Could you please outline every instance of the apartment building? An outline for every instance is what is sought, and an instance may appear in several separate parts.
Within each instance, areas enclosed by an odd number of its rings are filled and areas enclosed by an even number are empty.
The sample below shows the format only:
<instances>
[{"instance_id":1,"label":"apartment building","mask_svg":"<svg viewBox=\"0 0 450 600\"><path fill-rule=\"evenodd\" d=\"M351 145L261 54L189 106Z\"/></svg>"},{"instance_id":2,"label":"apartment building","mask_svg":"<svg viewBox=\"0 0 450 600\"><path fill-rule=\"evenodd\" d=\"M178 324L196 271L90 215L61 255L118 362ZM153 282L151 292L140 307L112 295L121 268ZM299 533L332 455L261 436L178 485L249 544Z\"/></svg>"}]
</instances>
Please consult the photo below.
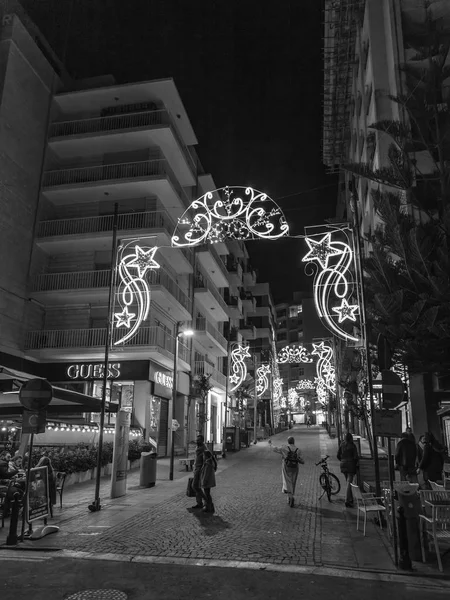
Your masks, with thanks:
<instances>
[{"instance_id":1,"label":"apartment building","mask_svg":"<svg viewBox=\"0 0 450 600\"><path fill-rule=\"evenodd\" d=\"M370 236L380 222L373 205L371 191L379 188L379 184L340 169L343 164L364 163L374 170L389 165L388 149L393 140L386 134L369 128L371 124L387 121L407 122L408 116L398 103L392 101L392 97L406 97L413 91L402 67L418 54L408 41L422 31L428 18L437 21L437 27L450 27L450 5L445 2L419 2L412 0L325 0L324 55L324 99L323 162L333 174L340 171L340 187L337 205L337 216L340 221L353 221L356 213L359 228L364 238ZM413 376L409 383L409 405L402 408L404 425L409 424L417 434L431 429L438 437L443 431L447 444L450 439L449 393L448 386L430 374L426 382L421 375ZM431 160L426 150L414 154L418 180L430 172ZM362 251L369 252L369 245L364 241Z\"/></svg>"},{"instance_id":2,"label":"apartment building","mask_svg":"<svg viewBox=\"0 0 450 600\"><path fill-rule=\"evenodd\" d=\"M110 75L85 81L72 81L18 3L8 2L9 14L1 14L1 50L4 66L0 114L5 134L1 140L4 184L1 202L7 229L1 241L2 273L0 294L2 298L0 353L3 379L20 381L39 375L53 382L61 395L79 392L86 401L75 417L54 415L65 422L64 432L47 431L38 438L42 443L70 443L79 440L79 425L89 419L94 432L99 414L85 410L90 400L101 399L104 357L107 338L109 286L116 265L112 262L114 215L117 204L117 238L119 248L132 239L143 248L158 246L155 259L161 267L149 273L151 308L135 336L117 345L125 330L114 328L109 357L107 399L113 404L131 407L135 432L143 432L158 448L159 456L168 453L172 431L173 364L176 332L180 329L175 417L181 426L175 434L175 447L181 451L199 428L200 408L194 382L197 375L210 374L211 389L207 401L206 438L219 443L222 437L228 344L231 339L241 340L240 327L247 305L253 306L253 300L247 298L240 256L249 258L243 243L235 242L189 248L171 248L171 238L178 219L194 199L216 187L212 176L204 173L194 148L198 142L173 80L167 79L118 85ZM191 325L195 335L189 339L182 336L183 327ZM118 288L114 288L114 307L119 307ZM114 424L114 415L109 415L108 426Z\"/></svg>"}]
</instances>

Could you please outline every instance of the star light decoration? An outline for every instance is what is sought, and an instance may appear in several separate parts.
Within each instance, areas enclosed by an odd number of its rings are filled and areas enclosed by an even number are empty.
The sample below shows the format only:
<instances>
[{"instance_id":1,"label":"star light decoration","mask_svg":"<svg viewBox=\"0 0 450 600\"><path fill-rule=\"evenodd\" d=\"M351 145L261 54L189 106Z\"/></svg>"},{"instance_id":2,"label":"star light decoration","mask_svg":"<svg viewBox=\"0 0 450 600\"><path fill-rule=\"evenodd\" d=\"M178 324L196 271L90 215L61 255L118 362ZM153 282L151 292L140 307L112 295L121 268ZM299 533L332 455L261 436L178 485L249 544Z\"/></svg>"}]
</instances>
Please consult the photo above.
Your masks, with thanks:
<instances>
[{"instance_id":1,"label":"star light decoration","mask_svg":"<svg viewBox=\"0 0 450 600\"><path fill-rule=\"evenodd\" d=\"M256 372L257 376L256 386L257 396L262 397L268 388L269 384L268 375L270 372L270 365L266 364L263 364L258 367Z\"/></svg>"},{"instance_id":2,"label":"star light decoration","mask_svg":"<svg viewBox=\"0 0 450 600\"><path fill-rule=\"evenodd\" d=\"M312 355L318 355L318 360L316 366L317 377L315 379L316 391L319 401L323 404L327 402L328 391L334 395L336 394L336 376L335 369L332 362L333 356L333 348L323 341L318 344L313 343L313 348Z\"/></svg>"},{"instance_id":3,"label":"star light decoration","mask_svg":"<svg viewBox=\"0 0 450 600\"><path fill-rule=\"evenodd\" d=\"M231 350L231 369L232 373L229 377L229 382L232 386L229 391L231 393L237 390L246 378L247 374L247 367L245 363L245 358L251 358L248 346L243 346L238 344Z\"/></svg>"},{"instance_id":4,"label":"star light decoration","mask_svg":"<svg viewBox=\"0 0 450 600\"><path fill-rule=\"evenodd\" d=\"M309 249L301 261L309 263L316 261L317 265L314 281L314 299L317 312L329 330L338 337L346 341L360 342L360 338L356 336L341 325L347 321L356 323L359 312L359 304L350 304L349 300L354 296L353 282L350 277L352 272L356 272L354 261L354 253L349 242L349 232L343 229L336 229L332 232L328 232L318 239L306 236L305 240ZM334 238L338 236L346 236L347 242Z\"/></svg>"},{"instance_id":5,"label":"star light decoration","mask_svg":"<svg viewBox=\"0 0 450 600\"><path fill-rule=\"evenodd\" d=\"M312 363L313 361L307 349L300 345L296 347L288 345L281 349L278 354L277 358L277 362L281 364L288 363Z\"/></svg>"},{"instance_id":6,"label":"star light decoration","mask_svg":"<svg viewBox=\"0 0 450 600\"><path fill-rule=\"evenodd\" d=\"M191 204L178 221L172 240L172 247L191 247L203 244L223 242L228 239L242 240L259 239L274 240L289 234L289 227L279 206L266 194L249 187L236 186L232 187L227 186L207 193L195 200Z\"/></svg>"},{"instance_id":7,"label":"star light decoration","mask_svg":"<svg viewBox=\"0 0 450 600\"><path fill-rule=\"evenodd\" d=\"M122 310L114 313L114 326L117 330L123 327L129 330L113 344L117 345L126 342L135 336L141 324L148 317L150 306L150 288L146 278L148 273L160 268L154 257L158 247L142 247L135 242L138 240L131 240L119 248L117 260L118 284L117 300ZM130 312L129 307L136 307L136 312Z\"/></svg>"}]
</instances>

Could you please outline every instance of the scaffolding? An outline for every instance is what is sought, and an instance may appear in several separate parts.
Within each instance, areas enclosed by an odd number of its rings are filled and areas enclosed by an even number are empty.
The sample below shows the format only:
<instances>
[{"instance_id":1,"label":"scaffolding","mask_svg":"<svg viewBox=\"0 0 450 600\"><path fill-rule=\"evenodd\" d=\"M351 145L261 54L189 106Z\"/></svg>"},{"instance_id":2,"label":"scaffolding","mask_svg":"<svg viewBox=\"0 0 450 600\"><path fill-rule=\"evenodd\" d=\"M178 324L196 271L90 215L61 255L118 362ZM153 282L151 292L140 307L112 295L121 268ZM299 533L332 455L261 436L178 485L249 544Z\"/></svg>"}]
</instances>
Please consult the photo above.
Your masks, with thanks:
<instances>
[{"instance_id":1,"label":"scaffolding","mask_svg":"<svg viewBox=\"0 0 450 600\"><path fill-rule=\"evenodd\" d=\"M350 123L351 117L350 110L354 72L357 31L364 12L365 0L325 0L324 13L324 44L323 48L324 60L323 128L322 150L323 162L329 173L335 173L339 171L341 165L346 159L348 146L350 139Z\"/></svg>"}]
</instances>

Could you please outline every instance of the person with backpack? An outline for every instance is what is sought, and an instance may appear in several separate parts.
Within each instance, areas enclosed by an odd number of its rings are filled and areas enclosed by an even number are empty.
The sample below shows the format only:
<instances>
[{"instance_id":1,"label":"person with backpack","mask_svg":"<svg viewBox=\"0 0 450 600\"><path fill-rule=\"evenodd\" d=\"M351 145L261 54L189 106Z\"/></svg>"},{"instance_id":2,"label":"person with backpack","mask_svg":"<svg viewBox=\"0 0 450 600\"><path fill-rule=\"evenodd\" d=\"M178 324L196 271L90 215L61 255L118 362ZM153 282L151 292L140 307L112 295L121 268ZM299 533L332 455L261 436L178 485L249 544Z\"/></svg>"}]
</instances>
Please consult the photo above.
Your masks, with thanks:
<instances>
[{"instance_id":1,"label":"person with backpack","mask_svg":"<svg viewBox=\"0 0 450 600\"><path fill-rule=\"evenodd\" d=\"M200 484L205 504L204 513L214 513L215 509L211 495L211 488L216 486L215 472L217 468L217 461L213 454L209 449L204 452L204 460L200 476Z\"/></svg>"},{"instance_id":2,"label":"person with backpack","mask_svg":"<svg viewBox=\"0 0 450 600\"><path fill-rule=\"evenodd\" d=\"M273 451L282 455L282 492L288 495L288 503L290 507L294 507L294 502L296 484L299 470L299 465L305 463L299 448L295 446L295 440L291 435L287 441L287 446L277 447L272 445L271 439L269 440L269 444Z\"/></svg>"}]
</instances>

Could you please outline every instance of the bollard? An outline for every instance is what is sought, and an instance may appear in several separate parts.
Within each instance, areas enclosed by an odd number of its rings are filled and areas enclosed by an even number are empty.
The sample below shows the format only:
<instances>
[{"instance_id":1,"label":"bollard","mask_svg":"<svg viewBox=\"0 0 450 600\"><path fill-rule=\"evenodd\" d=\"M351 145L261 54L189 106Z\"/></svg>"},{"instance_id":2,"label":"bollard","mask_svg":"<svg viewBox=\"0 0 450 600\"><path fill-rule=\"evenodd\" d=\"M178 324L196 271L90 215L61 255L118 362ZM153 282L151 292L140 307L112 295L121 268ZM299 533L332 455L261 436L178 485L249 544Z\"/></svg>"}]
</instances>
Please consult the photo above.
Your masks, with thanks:
<instances>
[{"instance_id":1,"label":"bollard","mask_svg":"<svg viewBox=\"0 0 450 600\"><path fill-rule=\"evenodd\" d=\"M403 507L398 507L397 512L398 535L399 551L399 568L405 570L412 570L412 565L411 560L409 555L408 542L407 529L406 520Z\"/></svg>"},{"instance_id":2,"label":"bollard","mask_svg":"<svg viewBox=\"0 0 450 600\"><path fill-rule=\"evenodd\" d=\"M6 542L6 546L16 546L18 543L17 528L19 519L20 501L20 493L16 492L14 495L12 500L10 524L8 536Z\"/></svg>"}]
</instances>

